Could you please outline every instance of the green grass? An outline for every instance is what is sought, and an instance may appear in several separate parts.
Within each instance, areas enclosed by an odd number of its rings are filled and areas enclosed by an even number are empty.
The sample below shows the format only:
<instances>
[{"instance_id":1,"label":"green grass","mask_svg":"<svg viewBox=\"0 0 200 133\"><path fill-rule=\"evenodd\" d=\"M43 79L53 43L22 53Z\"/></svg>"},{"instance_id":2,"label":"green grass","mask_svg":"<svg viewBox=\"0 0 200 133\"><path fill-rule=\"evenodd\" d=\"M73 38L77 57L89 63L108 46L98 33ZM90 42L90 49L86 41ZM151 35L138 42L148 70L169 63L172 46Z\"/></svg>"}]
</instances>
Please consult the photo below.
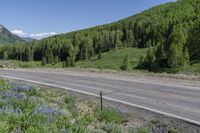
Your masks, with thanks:
<instances>
[{"instance_id":1,"label":"green grass","mask_svg":"<svg viewBox=\"0 0 200 133\"><path fill-rule=\"evenodd\" d=\"M121 114L116 110L112 108L106 108L101 111L101 110L98 106L95 111L95 115L98 120L100 121L104 121L108 123L114 122L115 123L120 124L118 123L123 123L127 121L128 121L129 115L127 114Z\"/></svg>"},{"instance_id":2,"label":"green grass","mask_svg":"<svg viewBox=\"0 0 200 133\"><path fill-rule=\"evenodd\" d=\"M7 132L12 133L16 132L21 133L44 133L48 132L55 133L105 133L135 133L135 131L138 133L149 133L156 126L157 129L159 129L161 125L147 125L143 127L145 125L138 126L138 128L132 125L131 118L129 115L122 113L113 108L106 108L105 106L103 111L101 111L97 103L89 104L91 102L75 97L69 96L65 90L61 90L53 88L36 88L27 84L19 82L13 81L9 81L0 79L0 132L4 133ZM167 127L162 127L166 130L170 129Z\"/></svg>"},{"instance_id":3,"label":"green grass","mask_svg":"<svg viewBox=\"0 0 200 133\"><path fill-rule=\"evenodd\" d=\"M101 59L97 59L97 56L89 60L82 61L78 61L76 64L76 67L83 68L89 68L104 69L121 70L121 68L123 64L123 62L126 56L129 55L130 59L130 69L132 69L136 67L141 56L144 55L145 57L147 49L129 48L123 48L125 49L120 49L109 51L111 52L102 53L102 57ZM22 62L14 60L10 60L9 62L13 64L18 68L62 68L63 64L62 62L59 63L54 65L50 64L48 64L45 66L41 66L41 62L40 61Z\"/></svg>"},{"instance_id":4,"label":"green grass","mask_svg":"<svg viewBox=\"0 0 200 133\"><path fill-rule=\"evenodd\" d=\"M193 64L184 68L179 70L180 73L184 73L192 75L196 74L194 75L198 74L199 76L200 72L200 63L197 63Z\"/></svg>"},{"instance_id":5,"label":"green grass","mask_svg":"<svg viewBox=\"0 0 200 133\"><path fill-rule=\"evenodd\" d=\"M122 69L120 68L123 64L123 62L126 56L129 55L130 59L130 64L131 68L129 69L136 67L138 63L141 56L144 55L145 57L147 49L129 48L125 48L123 49L113 50L109 52L107 52L102 54L102 58L98 60L97 57L94 58L90 60L86 61L79 61L76 63L76 67L87 68L107 69L119 70Z\"/></svg>"},{"instance_id":6,"label":"green grass","mask_svg":"<svg viewBox=\"0 0 200 133\"><path fill-rule=\"evenodd\" d=\"M64 129L71 133L88 133L90 129L88 126L95 123L98 124L102 124L95 117L93 112L89 113L84 109L79 107L84 104L87 109L87 104L79 102L76 98L68 96L65 92L58 91L47 89L41 89L32 87L29 85L16 82L9 82L5 80L0 80L0 92L2 92L0 95L0 132L15 132L40 133L44 132L61 133ZM123 122L115 124L116 128ZM115 113L115 116L119 116L120 114ZM106 120L101 122L107 122Z\"/></svg>"},{"instance_id":7,"label":"green grass","mask_svg":"<svg viewBox=\"0 0 200 133\"><path fill-rule=\"evenodd\" d=\"M50 64L44 65L46 66L41 66L41 61L37 61L23 62L15 60L11 60L9 61L12 65L13 63L15 67L20 68L61 68L62 66L62 62L59 63L54 65Z\"/></svg>"},{"instance_id":8,"label":"green grass","mask_svg":"<svg viewBox=\"0 0 200 133\"><path fill-rule=\"evenodd\" d=\"M102 53L102 58L100 59L96 56L89 60L81 61L76 62L76 67L74 68L88 68L101 69L112 70L116 70L120 71L123 64L124 60L127 55L129 55L130 59L129 71L138 71L138 70L134 68L136 67L142 55L145 56L147 51L147 49L129 48L122 48L124 49L119 49L113 50L109 52ZM39 61L25 62L15 61L11 60L10 62L13 64L18 68L62 68L63 64L62 62L59 63L54 65L50 64L48 64L45 66L41 66L41 62ZM189 65L185 68L181 68L175 71L168 69L163 70L163 72L172 73L176 73L194 75L199 75L200 71L200 63L195 63L197 64ZM148 73L148 71L144 70L139 70L139 72L144 73Z\"/></svg>"}]
</instances>

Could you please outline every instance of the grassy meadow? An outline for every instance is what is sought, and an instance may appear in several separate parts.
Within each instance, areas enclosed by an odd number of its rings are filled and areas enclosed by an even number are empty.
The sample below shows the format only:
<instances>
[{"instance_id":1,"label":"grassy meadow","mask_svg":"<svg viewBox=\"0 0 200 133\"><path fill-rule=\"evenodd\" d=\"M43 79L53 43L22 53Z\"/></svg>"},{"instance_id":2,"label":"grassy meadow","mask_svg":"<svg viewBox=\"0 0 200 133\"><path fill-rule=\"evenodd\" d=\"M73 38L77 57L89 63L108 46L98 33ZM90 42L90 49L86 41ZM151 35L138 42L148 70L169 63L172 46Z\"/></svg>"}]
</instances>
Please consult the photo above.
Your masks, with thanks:
<instances>
[{"instance_id":1,"label":"grassy meadow","mask_svg":"<svg viewBox=\"0 0 200 133\"><path fill-rule=\"evenodd\" d=\"M99 58L96 56L88 60L76 62L75 67L84 68L89 68L104 69L121 70L121 66L123 65L124 60L127 55L129 55L130 59L130 70L135 68L137 65L141 56L144 55L145 57L147 49L129 48L123 48L125 49L120 49L109 51L111 52L102 53L102 55L101 59L97 59ZM12 60L8 61L16 66L16 67L23 68L61 68L63 67L63 63L61 62L57 64L46 64L45 66L41 66L41 62L40 61L22 62L14 60Z\"/></svg>"}]
</instances>

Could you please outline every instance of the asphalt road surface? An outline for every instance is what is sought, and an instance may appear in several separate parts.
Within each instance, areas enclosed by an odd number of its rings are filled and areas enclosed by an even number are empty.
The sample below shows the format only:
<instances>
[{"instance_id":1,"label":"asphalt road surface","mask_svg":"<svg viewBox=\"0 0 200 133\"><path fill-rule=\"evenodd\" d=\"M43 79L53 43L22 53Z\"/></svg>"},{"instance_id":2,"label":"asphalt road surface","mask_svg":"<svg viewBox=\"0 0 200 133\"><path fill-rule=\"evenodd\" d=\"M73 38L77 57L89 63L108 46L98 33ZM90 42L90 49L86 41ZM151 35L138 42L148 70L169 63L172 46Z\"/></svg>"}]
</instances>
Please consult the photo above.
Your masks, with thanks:
<instances>
[{"instance_id":1,"label":"asphalt road surface","mask_svg":"<svg viewBox=\"0 0 200 133\"><path fill-rule=\"evenodd\" d=\"M35 83L57 87L75 91L75 92L84 93L90 95L98 96L100 91L102 91L105 99L116 101L152 111L166 115L179 118L200 125L200 83L198 82L193 83L189 82L187 83L176 80L161 78L157 78L156 80L152 77L148 78L136 76L123 76L111 74L92 73L86 72L69 72L63 71L41 70L16 70L0 69L0 77L16 79L27 81Z\"/></svg>"}]
</instances>

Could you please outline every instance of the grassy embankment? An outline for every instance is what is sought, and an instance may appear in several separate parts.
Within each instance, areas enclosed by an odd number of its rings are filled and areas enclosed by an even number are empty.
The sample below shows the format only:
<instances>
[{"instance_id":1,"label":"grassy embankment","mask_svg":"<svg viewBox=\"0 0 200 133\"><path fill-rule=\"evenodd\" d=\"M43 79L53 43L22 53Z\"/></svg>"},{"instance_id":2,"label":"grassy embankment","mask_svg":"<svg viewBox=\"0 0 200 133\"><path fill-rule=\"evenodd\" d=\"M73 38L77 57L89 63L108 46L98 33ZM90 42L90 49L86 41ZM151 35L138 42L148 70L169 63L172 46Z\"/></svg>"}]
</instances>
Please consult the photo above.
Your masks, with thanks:
<instances>
[{"instance_id":1,"label":"grassy embankment","mask_svg":"<svg viewBox=\"0 0 200 133\"><path fill-rule=\"evenodd\" d=\"M68 95L66 91L62 90L45 88L36 88L30 85L26 84L18 83L20 82L1 80L0 78L0 132L3 133L7 132L10 133L18 132L19 133L23 132L30 133L48 133L46 132L55 133L150 133L167 132L167 130L173 132L174 130L170 129L166 126L161 126L159 120L152 120L149 124L143 125L144 124L139 125L137 121L134 123L131 119L130 115L121 113L113 108L105 108L101 111L97 103L92 102L87 100L81 100L77 98Z\"/></svg>"},{"instance_id":2,"label":"grassy embankment","mask_svg":"<svg viewBox=\"0 0 200 133\"><path fill-rule=\"evenodd\" d=\"M141 55L145 55L147 50L147 49L128 48L123 49L113 50L112 51L104 53L102 53L102 57L99 60L97 56L89 60L83 61L78 61L76 64L76 68L91 68L102 69L117 70L121 70L121 67L126 56L129 55L130 59L130 64L129 68L130 70L135 68L137 65L139 61ZM50 64L44 65L46 66L41 66L41 62L40 61L28 62L12 61L14 60L10 61L13 64L17 67L24 68L60 68L64 65L63 64L62 62L54 65Z\"/></svg>"},{"instance_id":3,"label":"grassy embankment","mask_svg":"<svg viewBox=\"0 0 200 133\"><path fill-rule=\"evenodd\" d=\"M141 56L144 55L145 57L147 49L130 48L126 48L124 49L112 50L112 51L104 53L102 53L102 58L100 59L99 60L97 56L89 60L83 61L78 61L76 64L76 68L88 68L103 69L114 70L118 70L120 71L123 64L124 60L127 55L129 55L130 59L129 71L138 71L135 67L136 67L139 61ZM62 62L54 65L50 64L48 64L45 66L41 66L41 62L27 62L13 61L9 61L12 63L16 65L16 67L23 68L62 68L63 64ZM200 72L200 63L195 63L197 64L190 65L184 68L179 69L176 73L191 74L199 74ZM164 72L173 72L170 70L164 70ZM146 71L139 71L141 72L148 72Z\"/></svg>"}]
</instances>

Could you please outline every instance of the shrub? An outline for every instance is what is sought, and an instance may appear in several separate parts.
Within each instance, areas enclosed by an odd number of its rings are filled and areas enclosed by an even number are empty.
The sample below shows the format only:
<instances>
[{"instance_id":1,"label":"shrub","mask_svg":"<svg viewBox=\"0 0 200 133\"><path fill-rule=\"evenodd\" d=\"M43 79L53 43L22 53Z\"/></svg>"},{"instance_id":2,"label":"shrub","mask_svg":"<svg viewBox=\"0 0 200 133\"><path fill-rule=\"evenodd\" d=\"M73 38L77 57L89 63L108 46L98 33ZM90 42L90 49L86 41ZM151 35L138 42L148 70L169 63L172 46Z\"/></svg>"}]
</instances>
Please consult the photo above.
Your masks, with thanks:
<instances>
[{"instance_id":1,"label":"shrub","mask_svg":"<svg viewBox=\"0 0 200 133\"><path fill-rule=\"evenodd\" d=\"M111 108L104 108L102 112L100 108L97 108L96 111L96 116L99 121L112 122L116 123L120 124L118 123L122 123L126 121L127 121L128 116L127 114L123 114L116 111L115 109Z\"/></svg>"},{"instance_id":2,"label":"shrub","mask_svg":"<svg viewBox=\"0 0 200 133\"><path fill-rule=\"evenodd\" d=\"M130 128L129 131L129 133L149 133L149 129L147 128ZM153 131L153 133L154 133L154 132Z\"/></svg>"},{"instance_id":3,"label":"shrub","mask_svg":"<svg viewBox=\"0 0 200 133\"><path fill-rule=\"evenodd\" d=\"M129 55L126 55L125 60L124 58L123 65L121 67L122 70L128 70L130 66L130 59Z\"/></svg>"},{"instance_id":4,"label":"shrub","mask_svg":"<svg viewBox=\"0 0 200 133\"><path fill-rule=\"evenodd\" d=\"M100 125L100 129L101 129L107 132L108 133L122 133L122 131L121 127L120 127L114 123L103 123L101 124Z\"/></svg>"}]
</instances>

